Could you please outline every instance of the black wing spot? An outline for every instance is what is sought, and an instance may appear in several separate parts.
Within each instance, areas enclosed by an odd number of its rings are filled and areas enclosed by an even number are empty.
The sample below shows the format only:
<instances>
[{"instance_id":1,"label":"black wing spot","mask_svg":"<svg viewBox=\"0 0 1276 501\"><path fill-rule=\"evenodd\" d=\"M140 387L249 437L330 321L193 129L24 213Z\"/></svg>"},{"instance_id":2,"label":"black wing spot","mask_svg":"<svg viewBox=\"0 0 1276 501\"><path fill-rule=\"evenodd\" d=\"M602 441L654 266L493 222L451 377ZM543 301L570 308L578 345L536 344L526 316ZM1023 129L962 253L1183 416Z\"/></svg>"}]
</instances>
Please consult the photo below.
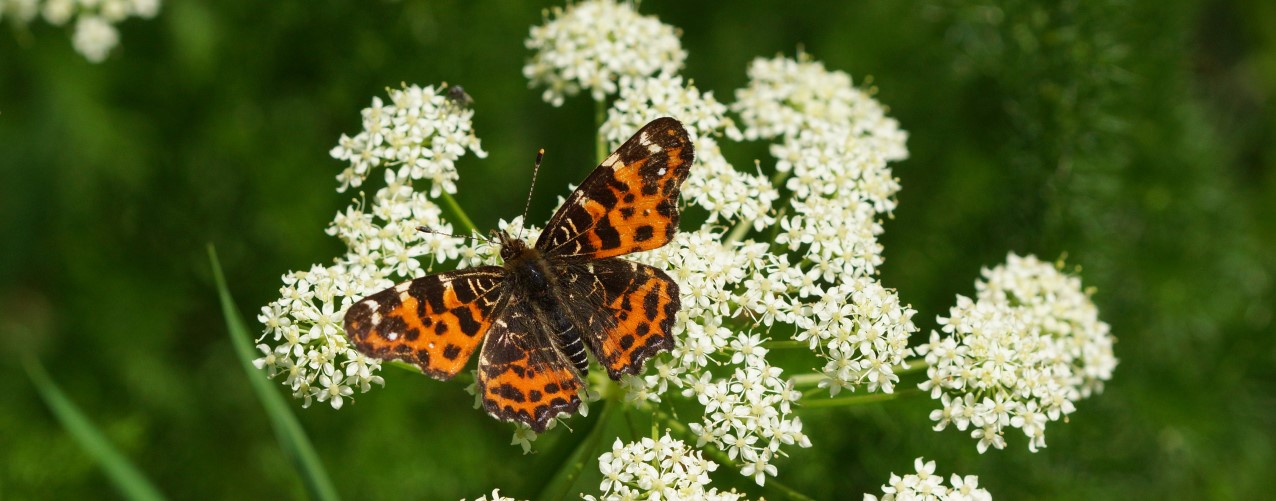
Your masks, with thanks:
<instances>
[{"instance_id":1,"label":"black wing spot","mask_svg":"<svg viewBox=\"0 0 1276 501\"><path fill-rule=\"evenodd\" d=\"M659 304L659 292L658 288L653 287L644 298L644 311L648 319L655 319L659 312L658 308Z\"/></svg>"},{"instance_id":2,"label":"black wing spot","mask_svg":"<svg viewBox=\"0 0 1276 501\"><path fill-rule=\"evenodd\" d=\"M634 239L638 242L644 242L651 239L654 235L654 228L650 225L645 225L638 227L635 231ZM630 212L632 213L632 209Z\"/></svg>"},{"instance_id":3,"label":"black wing spot","mask_svg":"<svg viewBox=\"0 0 1276 501\"><path fill-rule=\"evenodd\" d=\"M454 344L450 344L443 350L443 356L449 360L455 360L460 353L460 347Z\"/></svg>"},{"instance_id":4,"label":"black wing spot","mask_svg":"<svg viewBox=\"0 0 1276 501\"><path fill-rule=\"evenodd\" d=\"M506 399L521 403L525 401L526 399L522 391L511 385L507 384L503 384L495 388L491 389L491 393L497 395Z\"/></svg>"},{"instance_id":5,"label":"black wing spot","mask_svg":"<svg viewBox=\"0 0 1276 501\"><path fill-rule=\"evenodd\" d=\"M620 235L617 229L613 226L608 218L601 218L593 229L600 240L602 250L609 250L619 247L621 243Z\"/></svg>"},{"instance_id":6,"label":"black wing spot","mask_svg":"<svg viewBox=\"0 0 1276 501\"><path fill-rule=\"evenodd\" d=\"M472 311L468 306L460 306L450 311L458 320L459 329L467 336L472 337L477 335L482 325L474 319Z\"/></svg>"}]
</instances>

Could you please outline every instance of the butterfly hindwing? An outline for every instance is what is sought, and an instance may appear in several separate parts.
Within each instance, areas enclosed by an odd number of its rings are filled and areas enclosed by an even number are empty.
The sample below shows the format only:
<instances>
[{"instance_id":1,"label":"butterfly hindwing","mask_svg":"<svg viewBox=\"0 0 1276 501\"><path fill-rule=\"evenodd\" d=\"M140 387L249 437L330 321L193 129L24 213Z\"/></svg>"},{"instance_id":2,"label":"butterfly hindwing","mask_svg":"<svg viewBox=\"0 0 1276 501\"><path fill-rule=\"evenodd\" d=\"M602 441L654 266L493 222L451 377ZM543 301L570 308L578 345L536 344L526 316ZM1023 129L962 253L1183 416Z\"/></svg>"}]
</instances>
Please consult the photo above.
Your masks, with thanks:
<instances>
[{"instance_id":1,"label":"butterfly hindwing","mask_svg":"<svg viewBox=\"0 0 1276 501\"><path fill-rule=\"evenodd\" d=\"M494 322L482 349L479 366L478 385L485 409L498 419L523 422L537 432L543 432L550 421L561 413L575 413L581 402L578 392L583 386L570 361L553 346L549 333L537 319L529 304L516 298L511 298L510 302Z\"/></svg>"},{"instance_id":2,"label":"butterfly hindwing","mask_svg":"<svg viewBox=\"0 0 1276 501\"><path fill-rule=\"evenodd\" d=\"M607 370L611 378L618 380L622 374L639 374L646 360L660 352L673 348L674 342L672 332L680 301L678 284L662 271L651 266L620 259L606 259L569 266L563 283L572 283L579 296L591 298L586 304L572 304L575 317L583 319L582 336L595 357Z\"/></svg>"},{"instance_id":3,"label":"butterfly hindwing","mask_svg":"<svg viewBox=\"0 0 1276 501\"><path fill-rule=\"evenodd\" d=\"M426 374L437 379L449 379L462 369L489 328L498 303L505 270L494 265L431 275L409 281L366 297L350 307L345 315L344 324L348 337L360 352L376 358L402 360L416 365Z\"/></svg>"},{"instance_id":4,"label":"butterfly hindwing","mask_svg":"<svg viewBox=\"0 0 1276 501\"><path fill-rule=\"evenodd\" d=\"M651 121L602 162L569 197L550 221L534 247L548 257L572 261L606 258L661 247L676 233L679 217L678 199L681 184L687 176L694 157L694 151L687 132L677 120L666 117Z\"/></svg>"}]
</instances>

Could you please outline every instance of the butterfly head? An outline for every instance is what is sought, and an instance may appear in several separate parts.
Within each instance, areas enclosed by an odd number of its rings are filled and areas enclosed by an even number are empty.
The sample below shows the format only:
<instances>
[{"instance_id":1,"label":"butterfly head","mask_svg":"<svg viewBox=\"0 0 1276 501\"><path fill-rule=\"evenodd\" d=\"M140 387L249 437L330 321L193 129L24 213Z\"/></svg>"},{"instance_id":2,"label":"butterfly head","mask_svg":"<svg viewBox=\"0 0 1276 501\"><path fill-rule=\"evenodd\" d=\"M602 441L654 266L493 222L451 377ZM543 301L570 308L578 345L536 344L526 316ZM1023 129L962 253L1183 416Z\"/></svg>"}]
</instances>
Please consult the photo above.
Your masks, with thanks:
<instances>
[{"instance_id":1,"label":"butterfly head","mask_svg":"<svg viewBox=\"0 0 1276 501\"><path fill-rule=\"evenodd\" d=\"M500 253L502 260L508 263L518 257L526 254L530 249L524 241L511 235L507 232L502 230L492 230L493 239L499 242L501 246Z\"/></svg>"}]
</instances>

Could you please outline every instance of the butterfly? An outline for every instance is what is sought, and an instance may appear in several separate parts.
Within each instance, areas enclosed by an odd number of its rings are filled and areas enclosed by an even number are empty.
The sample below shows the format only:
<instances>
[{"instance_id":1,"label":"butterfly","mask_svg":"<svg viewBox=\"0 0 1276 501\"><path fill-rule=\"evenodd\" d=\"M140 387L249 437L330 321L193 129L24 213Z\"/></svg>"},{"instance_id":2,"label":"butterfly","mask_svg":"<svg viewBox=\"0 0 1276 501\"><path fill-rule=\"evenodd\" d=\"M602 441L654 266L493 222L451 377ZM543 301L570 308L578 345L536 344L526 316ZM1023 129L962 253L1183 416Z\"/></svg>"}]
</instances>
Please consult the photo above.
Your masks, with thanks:
<instances>
[{"instance_id":1,"label":"butterfly","mask_svg":"<svg viewBox=\"0 0 1276 501\"><path fill-rule=\"evenodd\" d=\"M358 351L375 358L400 360L417 365L424 374L445 381L461 371L476 349L480 349L477 386L485 410L499 420L523 422L539 434L560 413L575 414L589 369L588 350L613 380L641 372L646 360L675 346L672 331L680 304L678 284L660 269L616 257L660 247L671 241L678 228L680 188L694 159L694 150L685 128L673 117L652 120L608 157L571 193L532 246L502 231L496 233L503 265L474 267L417 278L366 297L350 306L344 318L345 332Z\"/></svg>"}]
</instances>

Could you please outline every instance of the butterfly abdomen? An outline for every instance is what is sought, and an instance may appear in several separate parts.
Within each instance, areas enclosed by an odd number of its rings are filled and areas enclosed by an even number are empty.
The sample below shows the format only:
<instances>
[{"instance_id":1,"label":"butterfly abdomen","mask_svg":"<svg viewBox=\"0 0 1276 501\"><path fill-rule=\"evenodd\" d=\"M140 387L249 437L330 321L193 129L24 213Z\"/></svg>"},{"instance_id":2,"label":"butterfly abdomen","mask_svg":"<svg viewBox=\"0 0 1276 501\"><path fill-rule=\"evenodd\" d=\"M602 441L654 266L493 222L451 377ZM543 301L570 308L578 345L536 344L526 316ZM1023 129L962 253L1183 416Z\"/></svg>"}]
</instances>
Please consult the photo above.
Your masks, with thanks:
<instances>
[{"instance_id":1,"label":"butterfly abdomen","mask_svg":"<svg viewBox=\"0 0 1276 501\"><path fill-rule=\"evenodd\" d=\"M563 356L567 358L582 376L588 373L588 361L584 343L576 326L561 305L562 298L555 292L561 290L560 277L555 271L551 270L544 258L534 249L512 244L518 254L511 253L511 258L506 263L506 268L509 273L511 286L523 291L537 313L538 321L542 323L553 336L553 342Z\"/></svg>"}]
</instances>

